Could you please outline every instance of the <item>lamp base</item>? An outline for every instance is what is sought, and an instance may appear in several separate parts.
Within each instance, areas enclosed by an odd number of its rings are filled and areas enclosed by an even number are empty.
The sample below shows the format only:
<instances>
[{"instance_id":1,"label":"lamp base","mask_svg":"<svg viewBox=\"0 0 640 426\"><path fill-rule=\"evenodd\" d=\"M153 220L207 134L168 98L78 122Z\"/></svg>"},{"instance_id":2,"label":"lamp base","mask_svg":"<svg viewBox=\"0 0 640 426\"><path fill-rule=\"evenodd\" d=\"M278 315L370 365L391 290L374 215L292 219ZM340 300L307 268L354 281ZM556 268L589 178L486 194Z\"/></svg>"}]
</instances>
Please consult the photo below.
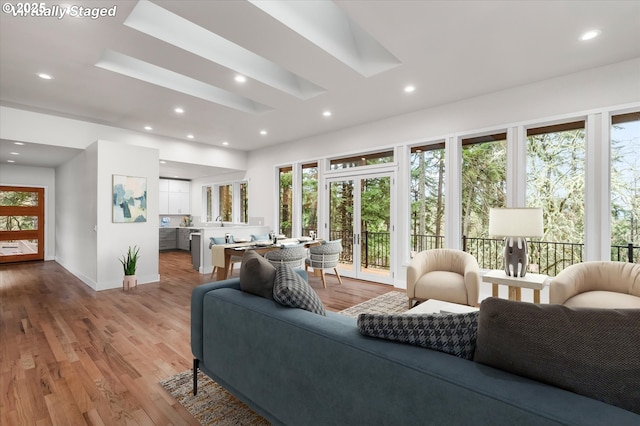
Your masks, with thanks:
<instances>
[{"instance_id":1,"label":"lamp base","mask_svg":"<svg viewBox=\"0 0 640 426\"><path fill-rule=\"evenodd\" d=\"M505 237L504 241L505 243L503 255L504 257L503 262L504 270L507 276L524 277L528 268L528 263L527 242L525 237Z\"/></svg>"}]
</instances>

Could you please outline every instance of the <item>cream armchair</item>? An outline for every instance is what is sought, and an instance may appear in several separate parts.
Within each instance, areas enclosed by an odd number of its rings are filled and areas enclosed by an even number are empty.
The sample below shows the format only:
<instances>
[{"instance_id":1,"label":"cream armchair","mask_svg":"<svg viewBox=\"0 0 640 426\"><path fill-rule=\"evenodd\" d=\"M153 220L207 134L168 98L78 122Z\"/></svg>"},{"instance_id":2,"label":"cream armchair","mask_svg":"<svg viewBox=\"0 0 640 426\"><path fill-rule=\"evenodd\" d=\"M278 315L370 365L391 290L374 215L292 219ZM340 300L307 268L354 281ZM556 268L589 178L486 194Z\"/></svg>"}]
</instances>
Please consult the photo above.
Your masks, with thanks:
<instances>
[{"instance_id":1,"label":"cream armchair","mask_svg":"<svg viewBox=\"0 0 640 426\"><path fill-rule=\"evenodd\" d=\"M561 304L572 307L618 308L622 309L631 308L640 308L640 264L624 262L604 261L590 261L572 265L561 271L550 283L550 304Z\"/></svg>"},{"instance_id":2,"label":"cream armchair","mask_svg":"<svg viewBox=\"0 0 640 426\"><path fill-rule=\"evenodd\" d=\"M409 308L413 307L414 301L423 301L429 299L436 299L464 305L477 306L481 279L479 266L474 256L461 250L449 249L432 249L417 253L411 261L407 270L407 293L409 300Z\"/></svg>"}]
</instances>

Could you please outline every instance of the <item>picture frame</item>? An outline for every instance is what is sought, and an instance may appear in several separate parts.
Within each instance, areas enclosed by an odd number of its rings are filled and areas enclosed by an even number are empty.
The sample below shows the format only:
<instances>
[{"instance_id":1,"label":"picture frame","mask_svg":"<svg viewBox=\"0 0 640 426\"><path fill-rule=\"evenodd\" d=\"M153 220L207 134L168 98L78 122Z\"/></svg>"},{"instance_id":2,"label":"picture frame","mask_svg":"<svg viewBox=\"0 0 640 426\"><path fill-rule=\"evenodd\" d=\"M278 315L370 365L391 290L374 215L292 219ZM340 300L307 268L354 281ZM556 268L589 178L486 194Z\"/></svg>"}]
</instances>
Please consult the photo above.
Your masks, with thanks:
<instances>
[{"instance_id":1,"label":"picture frame","mask_svg":"<svg viewBox=\"0 0 640 426\"><path fill-rule=\"evenodd\" d=\"M113 174L112 179L112 223L140 223L147 222L147 178Z\"/></svg>"}]
</instances>

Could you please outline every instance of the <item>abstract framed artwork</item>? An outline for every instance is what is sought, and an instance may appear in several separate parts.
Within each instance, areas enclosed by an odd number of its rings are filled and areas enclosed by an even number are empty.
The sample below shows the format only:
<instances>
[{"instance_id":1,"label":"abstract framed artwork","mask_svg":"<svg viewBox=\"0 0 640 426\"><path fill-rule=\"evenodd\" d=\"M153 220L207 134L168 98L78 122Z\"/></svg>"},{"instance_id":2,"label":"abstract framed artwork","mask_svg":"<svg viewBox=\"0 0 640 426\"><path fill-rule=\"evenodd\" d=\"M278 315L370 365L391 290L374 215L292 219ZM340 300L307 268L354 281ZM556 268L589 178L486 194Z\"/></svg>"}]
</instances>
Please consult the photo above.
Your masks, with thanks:
<instances>
[{"instance_id":1,"label":"abstract framed artwork","mask_svg":"<svg viewBox=\"0 0 640 426\"><path fill-rule=\"evenodd\" d=\"M119 223L142 222L147 222L147 179L144 177L136 177L120 175L113 175L112 213L112 223Z\"/></svg>"}]
</instances>

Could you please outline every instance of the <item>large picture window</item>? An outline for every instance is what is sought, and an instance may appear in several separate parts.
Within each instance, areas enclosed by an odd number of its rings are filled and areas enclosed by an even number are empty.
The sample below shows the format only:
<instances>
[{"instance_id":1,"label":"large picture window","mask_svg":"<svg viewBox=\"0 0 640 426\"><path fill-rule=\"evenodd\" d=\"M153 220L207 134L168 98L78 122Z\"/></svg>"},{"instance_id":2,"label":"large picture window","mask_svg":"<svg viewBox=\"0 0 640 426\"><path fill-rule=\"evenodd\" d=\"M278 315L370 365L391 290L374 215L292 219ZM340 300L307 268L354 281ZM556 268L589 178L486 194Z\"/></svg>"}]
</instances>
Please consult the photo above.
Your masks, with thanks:
<instances>
[{"instance_id":1,"label":"large picture window","mask_svg":"<svg viewBox=\"0 0 640 426\"><path fill-rule=\"evenodd\" d=\"M611 245L612 249L611 259L617 261L638 261L640 257L640 218L640 159L640 112L612 116L611 124Z\"/></svg>"},{"instance_id":2,"label":"large picture window","mask_svg":"<svg viewBox=\"0 0 640 426\"><path fill-rule=\"evenodd\" d=\"M565 267L581 261L583 257L584 231L585 171L585 125L583 120L574 122L536 128L527 129L526 202L528 207L541 207L544 215L545 233L542 241L530 251L530 265L540 264L540 273L554 275Z\"/></svg>"},{"instance_id":3,"label":"large picture window","mask_svg":"<svg viewBox=\"0 0 640 426\"><path fill-rule=\"evenodd\" d=\"M443 247L444 239L445 205L444 195L445 189L445 149L444 142L412 147L410 155L411 173L411 187L410 191L411 203L411 251L418 252L429 249Z\"/></svg>"}]
</instances>

